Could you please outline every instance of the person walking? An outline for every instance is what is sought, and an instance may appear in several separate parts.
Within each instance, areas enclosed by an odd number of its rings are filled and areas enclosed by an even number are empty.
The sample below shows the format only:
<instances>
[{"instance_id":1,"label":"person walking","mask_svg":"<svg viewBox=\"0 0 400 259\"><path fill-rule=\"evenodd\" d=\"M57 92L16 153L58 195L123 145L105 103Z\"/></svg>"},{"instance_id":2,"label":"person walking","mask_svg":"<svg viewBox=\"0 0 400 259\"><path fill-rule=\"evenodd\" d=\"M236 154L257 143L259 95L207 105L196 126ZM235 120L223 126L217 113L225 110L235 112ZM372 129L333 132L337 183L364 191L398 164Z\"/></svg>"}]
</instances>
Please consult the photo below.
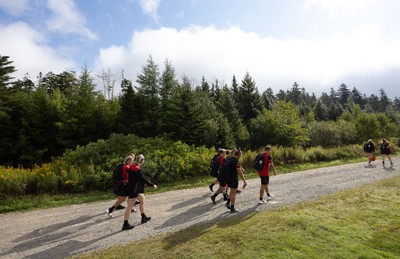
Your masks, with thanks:
<instances>
[{"instance_id":1,"label":"person walking","mask_svg":"<svg viewBox=\"0 0 400 259\"><path fill-rule=\"evenodd\" d=\"M123 225L122 230L128 230L134 228L134 226L128 223L130 216L132 207L135 205L136 198L141 203L139 208L141 215L141 223L145 223L151 219L151 217L148 217L145 213L145 201L144 190L145 184L154 188L158 186L148 180L147 180L142 171L141 168L145 160L144 155L140 155L136 157L134 164L133 163L128 171L128 175L127 192L129 198L128 201L124 216L124 221Z\"/></svg>"},{"instance_id":2,"label":"person walking","mask_svg":"<svg viewBox=\"0 0 400 259\"><path fill-rule=\"evenodd\" d=\"M275 176L276 174L276 169L274 164L272 160L272 156L270 154L271 150L271 146L267 146L264 148L263 155L263 163L262 170L258 172L261 182L261 184L259 194L259 199L258 203L261 204L265 203L269 200L271 200L273 195L269 193L269 186L268 188L269 182L269 175L270 166L272 169ZM264 198L264 194L268 195L267 196L266 201Z\"/></svg>"},{"instance_id":3,"label":"person walking","mask_svg":"<svg viewBox=\"0 0 400 259\"><path fill-rule=\"evenodd\" d=\"M213 181L209 186L210 191L213 192L213 186L218 183L218 173L219 169L224 161L226 153L226 150L221 148L221 149L218 150L218 154L213 157L212 162L210 166L210 174L213 178L214 177Z\"/></svg>"},{"instance_id":4,"label":"person walking","mask_svg":"<svg viewBox=\"0 0 400 259\"><path fill-rule=\"evenodd\" d=\"M374 161L374 157L373 152L375 152L375 147L373 142L372 139L369 139L367 143L364 144L364 152L366 152L368 156L368 163L370 166L372 160L373 161Z\"/></svg>"},{"instance_id":5,"label":"person walking","mask_svg":"<svg viewBox=\"0 0 400 259\"><path fill-rule=\"evenodd\" d=\"M380 146L380 149L382 157L382 164L384 168L385 166L385 159L387 156L390 162L391 166L393 166L393 163L391 159L391 154L393 151L391 147L390 146L389 142L384 138L383 137L382 142Z\"/></svg>"},{"instance_id":6,"label":"person walking","mask_svg":"<svg viewBox=\"0 0 400 259\"><path fill-rule=\"evenodd\" d=\"M130 155L126 157L121 167L123 168L118 168L114 169L120 171L119 174L121 174L120 179L121 177L121 180L114 182L114 188L113 192L117 195L117 198L114 204L110 208L106 210L108 216L112 218L113 212L114 210L118 209L122 206L124 208L126 208L121 205L128 197L126 186L126 185L128 181L128 171L130 167L133 163L135 156L134 154L130 154Z\"/></svg>"},{"instance_id":7,"label":"person walking","mask_svg":"<svg viewBox=\"0 0 400 259\"><path fill-rule=\"evenodd\" d=\"M233 156L229 157L223 164L220 169L219 178L220 183L220 187L216 193L211 198L215 205L215 198L218 193L222 192L222 190L225 185L230 188L229 199L225 206L230 209L231 213L235 213L239 211L235 208L236 198L236 192L239 185L238 176L243 180L243 190L247 185L247 183L244 176L242 168L239 162L239 160L242 154L240 150L235 151Z\"/></svg>"}]
</instances>

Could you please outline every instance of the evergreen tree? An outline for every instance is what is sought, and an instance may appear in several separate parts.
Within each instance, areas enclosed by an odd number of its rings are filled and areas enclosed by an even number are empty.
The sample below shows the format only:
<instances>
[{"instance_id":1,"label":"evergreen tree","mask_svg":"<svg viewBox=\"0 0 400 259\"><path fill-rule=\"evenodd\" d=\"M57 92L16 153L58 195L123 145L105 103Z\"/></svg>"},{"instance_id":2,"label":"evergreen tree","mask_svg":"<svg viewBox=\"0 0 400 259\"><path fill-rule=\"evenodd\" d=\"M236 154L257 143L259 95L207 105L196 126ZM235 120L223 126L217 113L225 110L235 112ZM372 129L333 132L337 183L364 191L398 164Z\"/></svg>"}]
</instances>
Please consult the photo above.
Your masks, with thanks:
<instances>
[{"instance_id":1,"label":"evergreen tree","mask_svg":"<svg viewBox=\"0 0 400 259\"><path fill-rule=\"evenodd\" d=\"M184 76L183 81L178 90L176 95L172 96L171 101L172 103L171 108L166 115L166 120L167 124L166 127L169 131L165 132L175 140L180 140L185 143L189 144L202 145L202 139L206 131L205 117L206 117L201 105L196 100L194 93L191 88L190 80Z\"/></svg>"},{"instance_id":2,"label":"evergreen tree","mask_svg":"<svg viewBox=\"0 0 400 259\"><path fill-rule=\"evenodd\" d=\"M134 127L139 125L135 121L136 114L139 111L138 106L138 99L136 95L131 81L123 78L121 82L121 95L119 99L120 107L121 107L117 115L116 123L117 127L113 131L117 133L130 134L136 134L136 127Z\"/></svg>"},{"instance_id":3,"label":"evergreen tree","mask_svg":"<svg viewBox=\"0 0 400 259\"><path fill-rule=\"evenodd\" d=\"M273 108L272 107L276 101L276 97L274 96L273 91L271 88L269 88L263 92L262 95L262 99L264 107L269 110Z\"/></svg>"},{"instance_id":4,"label":"evergreen tree","mask_svg":"<svg viewBox=\"0 0 400 259\"><path fill-rule=\"evenodd\" d=\"M351 92L349 88L344 84L342 83L339 88L337 92L338 99L338 103L345 109L347 108L349 100L351 97Z\"/></svg>"},{"instance_id":5,"label":"evergreen tree","mask_svg":"<svg viewBox=\"0 0 400 259\"><path fill-rule=\"evenodd\" d=\"M227 119L234 138L234 140L231 146L238 146L242 148L248 146L248 141L249 135L248 131L246 127L243 123L238 111L237 106L231 94L230 90L225 86L220 93L220 99L218 103L219 110Z\"/></svg>"},{"instance_id":6,"label":"evergreen tree","mask_svg":"<svg viewBox=\"0 0 400 259\"><path fill-rule=\"evenodd\" d=\"M261 97L256 86L255 82L252 78L247 72L243 79L239 88L239 101L238 105L240 114L242 116L244 124L249 127L251 119L256 117L261 111L263 107Z\"/></svg>"},{"instance_id":7,"label":"evergreen tree","mask_svg":"<svg viewBox=\"0 0 400 259\"><path fill-rule=\"evenodd\" d=\"M153 137L159 135L160 119L160 89L159 80L160 74L158 66L153 60L151 55L147 61L147 65L143 67L142 71L137 77L136 81L138 84L137 90L138 96L138 102L140 102L141 107L139 116L134 119L139 122L140 120L140 128L136 130L139 134L139 136L146 137Z\"/></svg>"},{"instance_id":8,"label":"evergreen tree","mask_svg":"<svg viewBox=\"0 0 400 259\"><path fill-rule=\"evenodd\" d=\"M322 121L327 119L328 117L328 112L327 108L324 103L320 100L318 100L313 109L314 114L317 121Z\"/></svg>"}]
</instances>

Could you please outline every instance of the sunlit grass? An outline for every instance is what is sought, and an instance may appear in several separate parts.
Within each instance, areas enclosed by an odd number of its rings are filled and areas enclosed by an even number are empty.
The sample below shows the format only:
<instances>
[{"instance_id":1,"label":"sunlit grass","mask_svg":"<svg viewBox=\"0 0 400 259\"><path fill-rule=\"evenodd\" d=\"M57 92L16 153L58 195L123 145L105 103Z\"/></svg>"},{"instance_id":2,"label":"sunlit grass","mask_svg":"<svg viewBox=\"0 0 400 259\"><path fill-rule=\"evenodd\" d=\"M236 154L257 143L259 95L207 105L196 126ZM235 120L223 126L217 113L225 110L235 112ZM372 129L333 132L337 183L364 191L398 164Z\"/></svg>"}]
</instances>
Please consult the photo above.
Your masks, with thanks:
<instances>
[{"instance_id":1,"label":"sunlit grass","mask_svg":"<svg viewBox=\"0 0 400 259\"><path fill-rule=\"evenodd\" d=\"M216 224L209 224L192 227L172 233L163 235L122 246L117 246L104 250L77 256L77 258L133 258L163 258L399 258L400 252L400 176L370 184L355 189L347 190L325 196L318 200L247 215L243 217L232 217Z\"/></svg>"}]
</instances>

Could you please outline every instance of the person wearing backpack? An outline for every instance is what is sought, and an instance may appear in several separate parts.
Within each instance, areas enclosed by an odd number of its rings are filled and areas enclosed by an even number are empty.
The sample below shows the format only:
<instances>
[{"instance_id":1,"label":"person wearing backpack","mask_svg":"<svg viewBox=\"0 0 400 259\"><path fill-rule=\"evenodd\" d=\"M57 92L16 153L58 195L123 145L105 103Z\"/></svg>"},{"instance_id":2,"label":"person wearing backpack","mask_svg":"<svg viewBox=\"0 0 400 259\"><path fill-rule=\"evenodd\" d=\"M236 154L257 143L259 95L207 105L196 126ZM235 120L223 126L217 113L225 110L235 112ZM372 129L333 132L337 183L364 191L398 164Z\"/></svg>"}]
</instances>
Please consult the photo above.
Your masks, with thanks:
<instances>
[{"instance_id":1,"label":"person wearing backpack","mask_svg":"<svg viewBox=\"0 0 400 259\"><path fill-rule=\"evenodd\" d=\"M128 223L130 216L131 210L135 204L136 199L140 201L141 223L145 223L151 219L151 217L146 216L145 211L145 201L144 190L145 184L154 187L152 188L157 188L157 185L156 185L145 178L144 174L141 169L141 167L145 160L144 155L140 155L136 157L134 164L131 165L128 171L128 182L126 187L128 196L128 204L125 211L124 217L124 221L123 225L122 230L128 230L134 228L134 226Z\"/></svg>"},{"instance_id":2,"label":"person wearing backpack","mask_svg":"<svg viewBox=\"0 0 400 259\"><path fill-rule=\"evenodd\" d=\"M364 144L364 152L368 154L368 165L372 164L371 163L371 161L375 161L375 156L374 158L373 152L375 152L375 147L373 142L372 139L369 139L367 143Z\"/></svg>"},{"instance_id":3,"label":"person wearing backpack","mask_svg":"<svg viewBox=\"0 0 400 259\"><path fill-rule=\"evenodd\" d=\"M210 175L215 178L214 179L212 183L209 186L210 191L213 192L213 186L218 183L218 172L225 159L226 151L225 149L219 149L217 154L213 157L210 163Z\"/></svg>"},{"instance_id":4,"label":"person wearing backpack","mask_svg":"<svg viewBox=\"0 0 400 259\"><path fill-rule=\"evenodd\" d=\"M276 174L276 169L271 157L270 153L271 151L271 147L267 145L264 149L263 153L261 153L258 157L257 155L256 161L258 161L258 165L259 164L263 166L258 168L258 172L261 182L261 184L259 194L259 199L258 203L261 204L265 203L272 198L273 195L269 193L269 172L270 166L272 169L275 176ZM264 196L264 192L267 196L267 198L265 201ZM259 160L258 159L258 158L262 159L263 160Z\"/></svg>"},{"instance_id":5,"label":"person wearing backpack","mask_svg":"<svg viewBox=\"0 0 400 259\"><path fill-rule=\"evenodd\" d=\"M230 209L231 213L235 213L239 211L235 208L236 192L239 184L238 175L243 181L243 190L247 185L247 183L244 176L242 168L239 162L239 160L242 154L241 150L236 150L234 155L227 158L221 166L219 174L218 179L220 183L220 186L216 193L210 198L215 205L215 199L217 195L223 191L224 187L230 187L229 199L225 206Z\"/></svg>"},{"instance_id":6,"label":"person wearing backpack","mask_svg":"<svg viewBox=\"0 0 400 259\"><path fill-rule=\"evenodd\" d=\"M389 142L384 138L383 137L382 142L380 146L380 149L382 157L382 164L384 168L385 166L385 159L387 156L390 162L392 168L393 167L393 163L391 159L391 155L390 154L394 152L390 146Z\"/></svg>"},{"instance_id":7,"label":"person wearing backpack","mask_svg":"<svg viewBox=\"0 0 400 259\"><path fill-rule=\"evenodd\" d=\"M108 217L112 217L114 209L115 210L126 200L128 196L126 188L126 185L128 181L128 171L134 160L134 154L130 154L132 155L127 156L124 161L123 164L118 165L114 170L113 175L114 187L113 192L117 195L117 199L114 204L113 206L106 210Z\"/></svg>"}]
</instances>

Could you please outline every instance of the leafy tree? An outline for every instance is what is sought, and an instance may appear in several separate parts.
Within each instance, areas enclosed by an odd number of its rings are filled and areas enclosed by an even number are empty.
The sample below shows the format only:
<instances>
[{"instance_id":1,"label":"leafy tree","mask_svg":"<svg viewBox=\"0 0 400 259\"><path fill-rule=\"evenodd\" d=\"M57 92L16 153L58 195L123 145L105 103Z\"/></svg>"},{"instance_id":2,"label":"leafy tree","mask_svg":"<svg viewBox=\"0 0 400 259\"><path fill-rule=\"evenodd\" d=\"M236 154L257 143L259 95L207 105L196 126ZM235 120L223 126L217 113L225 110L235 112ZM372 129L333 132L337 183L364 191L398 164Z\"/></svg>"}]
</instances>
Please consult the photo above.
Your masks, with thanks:
<instances>
[{"instance_id":1,"label":"leafy tree","mask_svg":"<svg viewBox=\"0 0 400 259\"><path fill-rule=\"evenodd\" d=\"M307 134L307 130L303 127L295 106L292 102L277 101L273 109L270 111L263 109L262 114L251 120L251 141L252 147L259 147L268 143L274 145L293 146L302 145L308 141Z\"/></svg>"}]
</instances>

